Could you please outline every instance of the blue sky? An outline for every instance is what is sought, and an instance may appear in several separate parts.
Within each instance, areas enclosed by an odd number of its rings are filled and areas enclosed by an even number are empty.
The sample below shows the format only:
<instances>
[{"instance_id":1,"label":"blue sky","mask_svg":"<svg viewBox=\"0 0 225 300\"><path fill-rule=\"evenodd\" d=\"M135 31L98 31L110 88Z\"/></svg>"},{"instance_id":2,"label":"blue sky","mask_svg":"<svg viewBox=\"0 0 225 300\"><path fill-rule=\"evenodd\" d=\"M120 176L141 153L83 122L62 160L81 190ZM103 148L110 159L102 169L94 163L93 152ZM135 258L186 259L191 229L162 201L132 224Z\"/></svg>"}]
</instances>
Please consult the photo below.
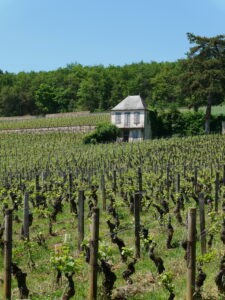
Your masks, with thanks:
<instances>
[{"instance_id":1,"label":"blue sky","mask_svg":"<svg viewBox=\"0 0 225 300\"><path fill-rule=\"evenodd\" d=\"M174 61L185 56L190 46L186 37L187 31L198 35L211 36L225 33L225 0L0 0L0 69L11 72L53 70L71 63L80 63L84 65L108 64L120 65L129 64L133 62L168 61Z\"/></svg>"}]
</instances>

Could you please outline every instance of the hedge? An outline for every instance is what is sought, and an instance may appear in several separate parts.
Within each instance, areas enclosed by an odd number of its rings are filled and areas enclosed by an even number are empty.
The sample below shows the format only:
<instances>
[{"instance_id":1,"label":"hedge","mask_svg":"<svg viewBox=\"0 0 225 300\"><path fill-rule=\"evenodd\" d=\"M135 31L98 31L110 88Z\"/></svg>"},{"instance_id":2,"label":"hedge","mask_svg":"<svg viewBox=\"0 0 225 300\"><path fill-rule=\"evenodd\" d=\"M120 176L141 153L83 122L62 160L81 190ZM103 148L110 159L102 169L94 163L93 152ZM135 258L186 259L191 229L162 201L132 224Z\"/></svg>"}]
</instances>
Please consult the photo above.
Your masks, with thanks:
<instances>
[{"instance_id":1,"label":"hedge","mask_svg":"<svg viewBox=\"0 0 225 300\"><path fill-rule=\"evenodd\" d=\"M204 129L205 117L203 112L181 112L177 110L169 110L171 111L164 112L150 111L150 117L152 129L153 138L167 137L174 136L180 136L199 135L204 134ZM221 133L222 129L222 121L225 121L225 115L212 115L211 122L211 133Z\"/></svg>"}]
</instances>

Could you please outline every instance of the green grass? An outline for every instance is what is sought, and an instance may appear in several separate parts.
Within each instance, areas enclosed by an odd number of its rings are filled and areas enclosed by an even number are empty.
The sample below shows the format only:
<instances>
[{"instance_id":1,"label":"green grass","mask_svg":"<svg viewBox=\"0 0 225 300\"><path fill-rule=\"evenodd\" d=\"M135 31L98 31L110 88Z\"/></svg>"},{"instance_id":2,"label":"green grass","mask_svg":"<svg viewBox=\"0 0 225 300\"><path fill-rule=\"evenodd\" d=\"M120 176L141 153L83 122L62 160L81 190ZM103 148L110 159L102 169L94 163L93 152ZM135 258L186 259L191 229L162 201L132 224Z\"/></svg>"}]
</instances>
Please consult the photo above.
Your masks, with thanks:
<instances>
[{"instance_id":1,"label":"green grass","mask_svg":"<svg viewBox=\"0 0 225 300\"><path fill-rule=\"evenodd\" d=\"M212 114L215 115L225 114L225 105L216 105L212 106ZM188 108L180 108L178 109L182 112L189 111L189 109ZM206 108L205 106L201 107L198 109L203 112L205 112ZM194 109L190 109L192 112L193 110Z\"/></svg>"}]
</instances>

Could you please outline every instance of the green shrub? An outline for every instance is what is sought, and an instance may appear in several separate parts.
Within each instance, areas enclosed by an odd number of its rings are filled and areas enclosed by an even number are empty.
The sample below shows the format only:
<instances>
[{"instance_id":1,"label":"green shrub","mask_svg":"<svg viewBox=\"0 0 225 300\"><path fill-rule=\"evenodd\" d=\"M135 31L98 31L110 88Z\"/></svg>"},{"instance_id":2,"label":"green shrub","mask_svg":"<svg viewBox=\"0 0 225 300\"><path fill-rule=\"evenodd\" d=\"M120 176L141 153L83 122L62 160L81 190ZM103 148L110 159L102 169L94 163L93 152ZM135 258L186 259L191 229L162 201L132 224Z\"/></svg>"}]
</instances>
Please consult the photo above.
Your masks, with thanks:
<instances>
[{"instance_id":1,"label":"green shrub","mask_svg":"<svg viewBox=\"0 0 225 300\"><path fill-rule=\"evenodd\" d=\"M104 143L116 141L116 138L119 136L120 132L119 127L118 129L115 125L108 123L102 123L98 125L97 125L96 129L92 132L86 134L83 139L83 143L85 144L89 144Z\"/></svg>"},{"instance_id":2,"label":"green shrub","mask_svg":"<svg viewBox=\"0 0 225 300\"><path fill-rule=\"evenodd\" d=\"M188 135L197 135L204 134L204 114L201 112L186 112L181 115L183 115L184 123L184 132L183 132L185 136Z\"/></svg>"},{"instance_id":3,"label":"green shrub","mask_svg":"<svg viewBox=\"0 0 225 300\"><path fill-rule=\"evenodd\" d=\"M175 109L158 114L155 112L150 115L152 124L153 122L157 123L152 126L153 137L163 137L178 136L199 135L204 134L204 127L205 117L204 113L200 111L198 112L186 111L188 112L181 112ZM211 132L216 133L221 133L222 127L222 121L225 121L225 116L222 115L216 116L213 115L211 119Z\"/></svg>"},{"instance_id":4,"label":"green shrub","mask_svg":"<svg viewBox=\"0 0 225 300\"><path fill-rule=\"evenodd\" d=\"M184 119L182 113L175 109L173 109L166 112L161 113L158 117L160 126L158 131L159 137L165 137L174 135L179 136L185 135L184 134Z\"/></svg>"}]
</instances>

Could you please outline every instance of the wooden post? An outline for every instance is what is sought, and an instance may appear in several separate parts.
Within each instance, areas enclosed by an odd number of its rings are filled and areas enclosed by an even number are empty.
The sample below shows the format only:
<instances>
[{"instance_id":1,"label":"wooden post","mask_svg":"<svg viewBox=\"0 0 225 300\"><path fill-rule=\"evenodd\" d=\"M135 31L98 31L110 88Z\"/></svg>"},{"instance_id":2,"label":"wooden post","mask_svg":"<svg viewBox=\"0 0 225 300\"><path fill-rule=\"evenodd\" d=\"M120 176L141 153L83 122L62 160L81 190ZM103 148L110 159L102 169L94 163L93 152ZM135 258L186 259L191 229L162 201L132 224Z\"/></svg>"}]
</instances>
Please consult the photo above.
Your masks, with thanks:
<instances>
[{"instance_id":1,"label":"wooden post","mask_svg":"<svg viewBox=\"0 0 225 300\"><path fill-rule=\"evenodd\" d=\"M79 192L78 199L78 248L81 252L82 249L81 244L83 242L84 236L84 190L80 190Z\"/></svg>"},{"instance_id":2,"label":"wooden post","mask_svg":"<svg viewBox=\"0 0 225 300\"><path fill-rule=\"evenodd\" d=\"M213 176L213 166L211 162L210 167L210 175L212 179Z\"/></svg>"},{"instance_id":3,"label":"wooden post","mask_svg":"<svg viewBox=\"0 0 225 300\"><path fill-rule=\"evenodd\" d=\"M42 171L41 176L41 182L42 180L41 184L43 190L45 178L45 173L46 172Z\"/></svg>"},{"instance_id":4,"label":"wooden post","mask_svg":"<svg viewBox=\"0 0 225 300\"><path fill-rule=\"evenodd\" d=\"M205 206L204 193L200 193L199 196L199 202L200 220L200 232L201 238L200 236L201 244L201 251L202 255L206 254L206 239L205 222Z\"/></svg>"},{"instance_id":5,"label":"wooden post","mask_svg":"<svg viewBox=\"0 0 225 300\"><path fill-rule=\"evenodd\" d=\"M142 194L143 190L142 179L142 171L140 166L138 169L138 181L139 197L139 211L142 211Z\"/></svg>"},{"instance_id":6,"label":"wooden post","mask_svg":"<svg viewBox=\"0 0 225 300\"><path fill-rule=\"evenodd\" d=\"M180 173L177 173L176 182L176 193L179 193L180 191Z\"/></svg>"},{"instance_id":7,"label":"wooden post","mask_svg":"<svg viewBox=\"0 0 225 300\"><path fill-rule=\"evenodd\" d=\"M40 175L36 174L35 179L35 184L36 192L39 192L40 190L39 180L39 176Z\"/></svg>"},{"instance_id":8,"label":"wooden post","mask_svg":"<svg viewBox=\"0 0 225 300\"><path fill-rule=\"evenodd\" d=\"M219 192L219 172L216 172L216 176L215 187L215 211L218 212L218 208Z\"/></svg>"},{"instance_id":9,"label":"wooden post","mask_svg":"<svg viewBox=\"0 0 225 300\"><path fill-rule=\"evenodd\" d=\"M113 170L113 192L116 193L117 189L116 172L117 174L116 170Z\"/></svg>"},{"instance_id":10,"label":"wooden post","mask_svg":"<svg viewBox=\"0 0 225 300\"><path fill-rule=\"evenodd\" d=\"M135 194L134 205L134 209L135 227L135 254L136 258L140 258L140 192L136 192Z\"/></svg>"},{"instance_id":11,"label":"wooden post","mask_svg":"<svg viewBox=\"0 0 225 300\"><path fill-rule=\"evenodd\" d=\"M225 187L225 164L223 167L223 184Z\"/></svg>"},{"instance_id":12,"label":"wooden post","mask_svg":"<svg viewBox=\"0 0 225 300\"><path fill-rule=\"evenodd\" d=\"M170 184L170 169L168 166L166 169L166 174L167 172L166 177L166 182L167 188L167 192L169 192Z\"/></svg>"},{"instance_id":13,"label":"wooden post","mask_svg":"<svg viewBox=\"0 0 225 300\"><path fill-rule=\"evenodd\" d=\"M197 166L195 166L194 173L194 183L193 181L194 185L194 188L195 190L198 182L198 170Z\"/></svg>"},{"instance_id":14,"label":"wooden post","mask_svg":"<svg viewBox=\"0 0 225 300\"><path fill-rule=\"evenodd\" d=\"M11 298L11 272L12 252L12 210L8 209L5 214L5 224L4 243L4 298L2 299L6 300L10 300Z\"/></svg>"},{"instance_id":15,"label":"wooden post","mask_svg":"<svg viewBox=\"0 0 225 300\"><path fill-rule=\"evenodd\" d=\"M88 175L87 179L88 181L88 185L90 189L91 186L91 175L90 170L87 175Z\"/></svg>"},{"instance_id":16,"label":"wooden post","mask_svg":"<svg viewBox=\"0 0 225 300\"><path fill-rule=\"evenodd\" d=\"M27 240L29 240L29 192L26 191L24 195L24 203L23 220L23 232L22 236Z\"/></svg>"},{"instance_id":17,"label":"wooden post","mask_svg":"<svg viewBox=\"0 0 225 300\"><path fill-rule=\"evenodd\" d=\"M140 193L142 193L142 171L140 166L138 169L138 188Z\"/></svg>"},{"instance_id":18,"label":"wooden post","mask_svg":"<svg viewBox=\"0 0 225 300\"><path fill-rule=\"evenodd\" d=\"M101 182L102 196L102 200L103 210L106 211L106 194L105 181L104 174L102 174L101 177Z\"/></svg>"},{"instance_id":19,"label":"wooden post","mask_svg":"<svg viewBox=\"0 0 225 300\"><path fill-rule=\"evenodd\" d=\"M22 176L20 172L19 174L19 182L20 188L22 185Z\"/></svg>"},{"instance_id":20,"label":"wooden post","mask_svg":"<svg viewBox=\"0 0 225 300\"><path fill-rule=\"evenodd\" d=\"M68 174L69 188L69 192L68 190L69 196L69 201L71 199L72 195L72 174L70 173Z\"/></svg>"},{"instance_id":21,"label":"wooden post","mask_svg":"<svg viewBox=\"0 0 225 300\"><path fill-rule=\"evenodd\" d=\"M189 208L188 215L188 226L187 247L187 289L186 300L194 300L195 284L196 261L196 208Z\"/></svg>"},{"instance_id":22,"label":"wooden post","mask_svg":"<svg viewBox=\"0 0 225 300\"><path fill-rule=\"evenodd\" d=\"M88 300L93 300L97 299L97 272L98 266L97 262L98 256L98 249L99 229L99 208L94 207L93 209L92 218L91 230L90 251L89 274L89 295Z\"/></svg>"},{"instance_id":23,"label":"wooden post","mask_svg":"<svg viewBox=\"0 0 225 300\"><path fill-rule=\"evenodd\" d=\"M183 168L183 177L186 178L186 163Z\"/></svg>"}]
</instances>

